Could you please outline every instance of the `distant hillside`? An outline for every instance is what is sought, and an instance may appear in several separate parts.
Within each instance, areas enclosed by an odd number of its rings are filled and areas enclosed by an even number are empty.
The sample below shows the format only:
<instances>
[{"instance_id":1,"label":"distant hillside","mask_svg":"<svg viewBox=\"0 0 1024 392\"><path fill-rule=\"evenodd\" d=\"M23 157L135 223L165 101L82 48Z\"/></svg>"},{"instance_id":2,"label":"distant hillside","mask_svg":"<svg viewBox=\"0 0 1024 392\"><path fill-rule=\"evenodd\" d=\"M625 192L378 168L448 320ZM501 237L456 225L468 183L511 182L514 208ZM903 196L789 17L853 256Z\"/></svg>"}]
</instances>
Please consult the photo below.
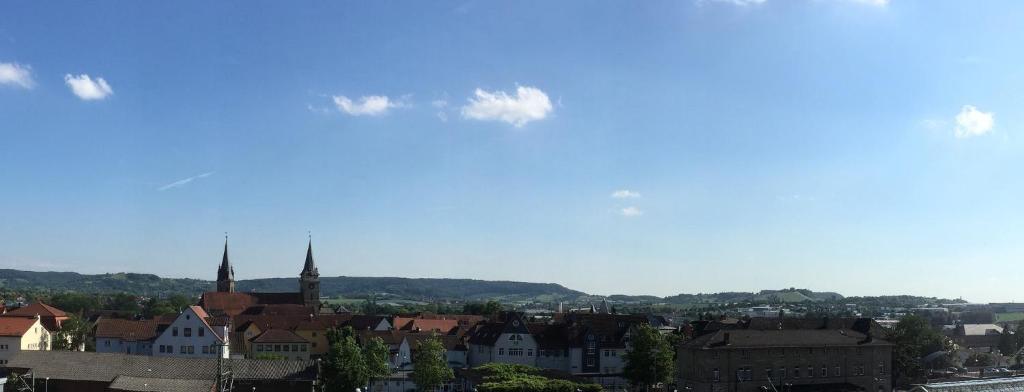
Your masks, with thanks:
<instances>
[{"instance_id":1,"label":"distant hillside","mask_svg":"<svg viewBox=\"0 0 1024 392\"><path fill-rule=\"evenodd\" d=\"M534 300L553 301L574 299L586 294L557 284L461 279L420 279L381 277L321 277L321 294L325 296L362 296L375 295L422 299L452 299L475 300L497 299L507 301ZM12 290L31 290L53 292L71 291L93 293L105 293L124 292L148 296L159 296L173 294L186 294L194 296L214 288L214 281L191 279L165 278L150 274L123 273L88 275L71 272L40 272L0 269L0 288ZM238 291L283 292L298 291L297 278L270 278L237 281Z\"/></svg>"},{"instance_id":2,"label":"distant hillside","mask_svg":"<svg viewBox=\"0 0 1024 392\"><path fill-rule=\"evenodd\" d=\"M844 296L833 292L815 292L810 290L789 288L780 290L763 290L757 293L749 292L728 292L704 294L681 294L664 298L665 302L675 304L690 304L711 303L715 304L736 303L759 303L770 304L791 303L833 301L842 300Z\"/></svg>"}]
</instances>

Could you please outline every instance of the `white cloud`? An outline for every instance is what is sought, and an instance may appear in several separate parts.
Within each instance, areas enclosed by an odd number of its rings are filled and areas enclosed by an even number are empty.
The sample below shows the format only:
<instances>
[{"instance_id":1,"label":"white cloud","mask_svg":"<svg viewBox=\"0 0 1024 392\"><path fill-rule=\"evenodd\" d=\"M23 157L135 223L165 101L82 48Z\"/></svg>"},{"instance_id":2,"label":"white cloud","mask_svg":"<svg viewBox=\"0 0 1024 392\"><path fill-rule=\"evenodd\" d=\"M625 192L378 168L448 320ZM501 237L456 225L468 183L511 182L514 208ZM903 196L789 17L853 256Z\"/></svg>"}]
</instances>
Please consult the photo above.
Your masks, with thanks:
<instances>
[{"instance_id":1,"label":"white cloud","mask_svg":"<svg viewBox=\"0 0 1024 392\"><path fill-rule=\"evenodd\" d=\"M16 63L0 63L0 85L9 85L16 86L27 89L33 88L35 84L31 74L31 67L27 65L23 65Z\"/></svg>"},{"instance_id":2,"label":"white cloud","mask_svg":"<svg viewBox=\"0 0 1024 392\"><path fill-rule=\"evenodd\" d=\"M621 189L623 190L618 190L614 191L611 195L612 198L621 199L636 198L640 198L641 194L637 192L625 189Z\"/></svg>"},{"instance_id":3,"label":"white cloud","mask_svg":"<svg viewBox=\"0 0 1024 392\"><path fill-rule=\"evenodd\" d=\"M994 125L994 112L983 112L979 110L974 106L970 105L964 105L960 112L955 118L957 126L955 132L956 137L961 138L967 138L975 136L980 136L989 133L992 129Z\"/></svg>"},{"instance_id":4,"label":"white cloud","mask_svg":"<svg viewBox=\"0 0 1024 392\"><path fill-rule=\"evenodd\" d=\"M438 100L433 100L431 103L433 107L440 109L447 107L448 103L447 100L443 99L436 99Z\"/></svg>"},{"instance_id":5,"label":"white cloud","mask_svg":"<svg viewBox=\"0 0 1024 392\"><path fill-rule=\"evenodd\" d=\"M633 206L629 206L621 209L620 212L621 215L627 217L635 217L643 215L644 212L637 207Z\"/></svg>"},{"instance_id":6,"label":"white cloud","mask_svg":"<svg viewBox=\"0 0 1024 392\"><path fill-rule=\"evenodd\" d=\"M374 96L362 96L357 103L345 96L333 96L333 100L339 111L354 116L360 116L364 115L377 116L386 114L390 109L404 106L403 104L386 96Z\"/></svg>"},{"instance_id":7,"label":"white cloud","mask_svg":"<svg viewBox=\"0 0 1024 392\"><path fill-rule=\"evenodd\" d=\"M189 184L195 180L208 177L214 174L214 171L205 173L179 180L173 182L160 187L156 190L163 191L174 188L183 186Z\"/></svg>"},{"instance_id":8,"label":"white cloud","mask_svg":"<svg viewBox=\"0 0 1024 392\"><path fill-rule=\"evenodd\" d=\"M113 94L113 90L110 86L102 77L97 77L94 81L89 75L85 74L74 76L70 74L66 74L64 79L66 84L76 96L83 100L101 100Z\"/></svg>"},{"instance_id":9,"label":"white cloud","mask_svg":"<svg viewBox=\"0 0 1024 392\"><path fill-rule=\"evenodd\" d=\"M521 127L531 121L544 119L552 110L552 105L548 96L542 91L534 87L518 86L514 97L502 91L489 92L481 89L476 89L473 97L469 98L469 104L462 107L462 117L479 120L500 120L511 124L517 127Z\"/></svg>"}]
</instances>

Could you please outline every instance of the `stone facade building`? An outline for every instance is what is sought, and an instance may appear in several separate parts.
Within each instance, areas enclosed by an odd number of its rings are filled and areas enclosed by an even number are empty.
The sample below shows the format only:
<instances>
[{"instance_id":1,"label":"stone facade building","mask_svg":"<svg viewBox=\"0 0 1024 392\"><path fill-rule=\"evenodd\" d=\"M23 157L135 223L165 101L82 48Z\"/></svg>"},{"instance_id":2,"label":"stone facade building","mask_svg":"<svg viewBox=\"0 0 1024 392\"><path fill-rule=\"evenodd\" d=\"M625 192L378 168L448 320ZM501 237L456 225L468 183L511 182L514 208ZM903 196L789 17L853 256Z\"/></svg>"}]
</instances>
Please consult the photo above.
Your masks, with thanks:
<instances>
[{"instance_id":1,"label":"stone facade building","mask_svg":"<svg viewBox=\"0 0 1024 392\"><path fill-rule=\"evenodd\" d=\"M679 346L677 364L677 388L699 392L729 391L733 392L790 391L855 391L892 392L891 362L892 344L875 336L881 336L881 328L868 319L845 319L817 321L753 319L747 322L712 331L699 331L695 338Z\"/></svg>"}]
</instances>

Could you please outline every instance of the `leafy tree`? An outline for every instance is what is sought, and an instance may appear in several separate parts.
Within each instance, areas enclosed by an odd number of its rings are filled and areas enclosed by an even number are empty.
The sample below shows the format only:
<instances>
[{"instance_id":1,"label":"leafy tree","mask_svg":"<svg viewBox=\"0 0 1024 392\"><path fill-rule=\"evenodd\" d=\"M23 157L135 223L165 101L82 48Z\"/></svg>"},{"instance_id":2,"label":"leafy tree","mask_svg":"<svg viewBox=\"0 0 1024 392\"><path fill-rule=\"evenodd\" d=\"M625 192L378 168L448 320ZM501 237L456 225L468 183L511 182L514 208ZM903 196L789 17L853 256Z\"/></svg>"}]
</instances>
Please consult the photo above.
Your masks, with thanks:
<instances>
[{"instance_id":1,"label":"leafy tree","mask_svg":"<svg viewBox=\"0 0 1024 392\"><path fill-rule=\"evenodd\" d=\"M146 318L152 318L158 316L172 314L177 314L183 309L190 305L194 302L184 295L177 294L172 295L165 299L152 298L148 300L143 304L142 315Z\"/></svg>"},{"instance_id":2,"label":"leafy tree","mask_svg":"<svg viewBox=\"0 0 1024 392\"><path fill-rule=\"evenodd\" d=\"M501 304L494 300L490 300L485 303L466 303L463 307L462 313L466 314L481 315L493 315L499 313L503 308Z\"/></svg>"},{"instance_id":3,"label":"leafy tree","mask_svg":"<svg viewBox=\"0 0 1024 392\"><path fill-rule=\"evenodd\" d=\"M330 330L327 336L331 345L324 362L322 378L324 377L325 391L332 392L351 392L358 388L363 388L369 383L369 372L362 351L348 326L348 333L340 332L335 329Z\"/></svg>"},{"instance_id":4,"label":"leafy tree","mask_svg":"<svg viewBox=\"0 0 1024 392\"><path fill-rule=\"evenodd\" d=\"M430 338L426 339L421 342L413 359L413 371L411 377L419 389L423 391L432 391L436 389L446 382L454 378L454 373L447 363L446 356L446 351L443 345L436 335L432 335Z\"/></svg>"},{"instance_id":5,"label":"leafy tree","mask_svg":"<svg viewBox=\"0 0 1024 392\"><path fill-rule=\"evenodd\" d=\"M91 333L91 328L87 322L77 315L71 314L68 319L62 322L60 328L55 335L53 339L52 346L53 350L63 350L72 351L85 350L92 340L90 337Z\"/></svg>"},{"instance_id":6,"label":"leafy tree","mask_svg":"<svg viewBox=\"0 0 1024 392\"><path fill-rule=\"evenodd\" d=\"M391 375L391 367L389 362L390 350L387 344L380 337L373 337L365 342L362 349L364 358L366 365L369 380L388 377Z\"/></svg>"},{"instance_id":7,"label":"leafy tree","mask_svg":"<svg viewBox=\"0 0 1024 392\"><path fill-rule=\"evenodd\" d=\"M267 353L259 353L254 356L254 359L271 360L285 360L288 358L282 354L274 353Z\"/></svg>"},{"instance_id":8,"label":"leafy tree","mask_svg":"<svg viewBox=\"0 0 1024 392\"><path fill-rule=\"evenodd\" d=\"M99 300L96 295L68 292L54 295L48 300L49 304L68 313L73 313L82 314L101 309L101 305Z\"/></svg>"},{"instance_id":9,"label":"leafy tree","mask_svg":"<svg viewBox=\"0 0 1024 392\"><path fill-rule=\"evenodd\" d=\"M108 299L107 308L111 310L115 310L136 313L138 313L141 309L138 303L137 297L133 295L125 293L118 293L110 296Z\"/></svg>"},{"instance_id":10,"label":"leafy tree","mask_svg":"<svg viewBox=\"0 0 1024 392\"><path fill-rule=\"evenodd\" d=\"M1017 351L1016 338L1010 330L1009 326L1004 324L1002 334L1001 332L998 345L1000 352L1004 355L1013 355Z\"/></svg>"},{"instance_id":11,"label":"leafy tree","mask_svg":"<svg viewBox=\"0 0 1024 392\"><path fill-rule=\"evenodd\" d=\"M673 349L662 335L650 325L644 324L636 328L632 334L629 342L630 348L624 356L625 364L623 370L624 377L630 381L634 386L650 387L658 384L670 382L674 371Z\"/></svg>"},{"instance_id":12,"label":"leafy tree","mask_svg":"<svg viewBox=\"0 0 1024 392\"><path fill-rule=\"evenodd\" d=\"M949 340L931 328L929 321L917 315L909 315L902 318L888 335L888 340L894 344L893 355L894 378L900 386L906 386L912 383L920 382L926 379L926 373L921 363L921 358L929 354L939 351L944 351L948 352L952 350L952 345Z\"/></svg>"},{"instance_id":13,"label":"leafy tree","mask_svg":"<svg viewBox=\"0 0 1024 392\"><path fill-rule=\"evenodd\" d=\"M981 367L992 366L994 363L994 359L990 354L984 353L973 353L968 356L964 363L964 366L971 367Z\"/></svg>"},{"instance_id":14,"label":"leafy tree","mask_svg":"<svg viewBox=\"0 0 1024 392\"><path fill-rule=\"evenodd\" d=\"M545 378L541 374L541 370L537 368L523 365L500 363L489 363L473 369L483 375L483 382L477 385L477 391L482 392L575 392L579 391L588 392L599 392L603 390L600 385L587 383L579 383L567 380Z\"/></svg>"}]
</instances>

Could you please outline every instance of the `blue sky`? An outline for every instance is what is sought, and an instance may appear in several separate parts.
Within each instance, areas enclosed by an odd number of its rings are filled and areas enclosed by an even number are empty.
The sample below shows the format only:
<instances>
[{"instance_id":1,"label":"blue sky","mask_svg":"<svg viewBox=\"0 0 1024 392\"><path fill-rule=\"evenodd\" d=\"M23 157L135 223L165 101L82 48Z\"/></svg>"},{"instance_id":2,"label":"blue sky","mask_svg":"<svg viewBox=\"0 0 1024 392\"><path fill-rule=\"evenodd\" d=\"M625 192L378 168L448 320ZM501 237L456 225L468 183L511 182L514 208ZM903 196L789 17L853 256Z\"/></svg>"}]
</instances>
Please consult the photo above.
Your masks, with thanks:
<instances>
[{"instance_id":1,"label":"blue sky","mask_svg":"<svg viewBox=\"0 0 1024 392\"><path fill-rule=\"evenodd\" d=\"M908 293L993 301L1017 300L1024 232L1022 129L1024 3L1009 1L706 0L659 2L314 2L54 3L5 2L0 13L0 267L92 273L126 271L214 279L224 233L228 231L238 278L296 276L301 268L307 231L311 231L321 275L455 277L553 282L591 293L657 294L800 287L859 295Z\"/></svg>"}]
</instances>

